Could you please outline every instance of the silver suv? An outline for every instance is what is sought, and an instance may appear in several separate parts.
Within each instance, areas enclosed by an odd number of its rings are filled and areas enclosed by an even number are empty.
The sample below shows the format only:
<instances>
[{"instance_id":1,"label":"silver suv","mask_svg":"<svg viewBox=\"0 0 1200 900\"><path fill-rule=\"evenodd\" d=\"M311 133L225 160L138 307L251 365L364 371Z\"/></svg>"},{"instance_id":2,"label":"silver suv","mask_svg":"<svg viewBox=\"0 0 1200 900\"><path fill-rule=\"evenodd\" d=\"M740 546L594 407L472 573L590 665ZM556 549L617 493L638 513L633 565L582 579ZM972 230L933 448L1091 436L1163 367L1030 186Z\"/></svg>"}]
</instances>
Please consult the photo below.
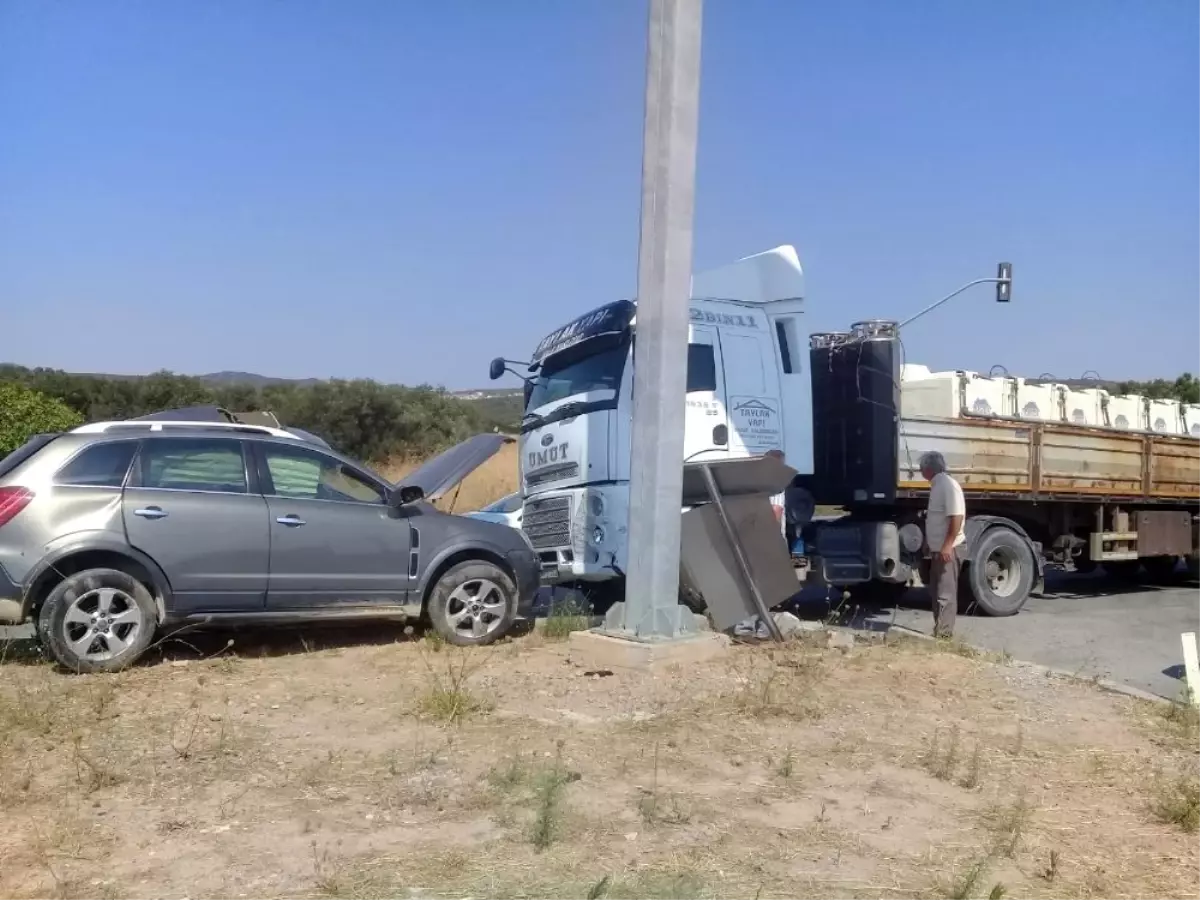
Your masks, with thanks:
<instances>
[{"instance_id":1,"label":"silver suv","mask_svg":"<svg viewBox=\"0 0 1200 900\"><path fill-rule=\"evenodd\" d=\"M538 587L537 557L521 532L501 525L442 513L429 503L452 488L510 439L482 434L440 455L395 486L304 432L229 422L135 421L89 424L67 433L37 436L0 461L0 625L33 622L38 635L61 665L79 672L117 671L133 663L150 645L156 632L168 625L428 617L433 627L454 645L484 644L504 635L517 616L527 615Z\"/></svg>"}]
</instances>

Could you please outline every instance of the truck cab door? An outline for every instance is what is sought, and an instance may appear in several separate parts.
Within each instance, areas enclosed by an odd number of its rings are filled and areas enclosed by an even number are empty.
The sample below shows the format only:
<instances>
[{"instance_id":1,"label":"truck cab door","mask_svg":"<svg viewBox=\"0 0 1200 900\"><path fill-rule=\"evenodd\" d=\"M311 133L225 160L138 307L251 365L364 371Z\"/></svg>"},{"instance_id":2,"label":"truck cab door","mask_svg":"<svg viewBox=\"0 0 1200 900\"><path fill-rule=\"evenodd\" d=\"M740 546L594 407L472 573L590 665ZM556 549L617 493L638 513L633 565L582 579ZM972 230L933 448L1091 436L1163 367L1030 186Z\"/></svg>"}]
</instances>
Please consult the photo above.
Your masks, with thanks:
<instances>
[{"instance_id":1,"label":"truck cab door","mask_svg":"<svg viewBox=\"0 0 1200 900\"><path fill-rule=\"evenodd\" d=\"M769 335L749 330L739 332L729 329L721 333L721 349L724 369L730 437L729 454L734 457L758 456L774 449L783 449L782 414L778 372Z\"/></svg>"},{"instance_id":2,"label":"truck cab door","mask_svg":"<svg viewBox=\"0 0 1200 900\"><path fill-rule=\"evenodd\" d=\"M700 459L720 459L727 455L729 439L723 367L721 363L720 344L714 327L692 325L688 348L684 456L685 462Z\"/></svg>"}]
</instances>

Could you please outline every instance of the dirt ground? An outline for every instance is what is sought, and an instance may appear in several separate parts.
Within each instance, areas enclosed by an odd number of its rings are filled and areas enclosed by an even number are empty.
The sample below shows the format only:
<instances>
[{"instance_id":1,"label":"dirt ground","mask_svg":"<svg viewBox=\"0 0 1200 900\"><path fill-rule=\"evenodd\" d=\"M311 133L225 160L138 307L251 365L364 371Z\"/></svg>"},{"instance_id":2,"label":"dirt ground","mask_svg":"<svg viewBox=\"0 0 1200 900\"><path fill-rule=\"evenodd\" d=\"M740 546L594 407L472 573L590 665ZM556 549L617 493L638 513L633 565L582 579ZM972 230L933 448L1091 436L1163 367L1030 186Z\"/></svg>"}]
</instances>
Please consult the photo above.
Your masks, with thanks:
<instances>
[{"instance_id":1,"label":"dirt ground","mask_svg":"<svg viewBox=\"0 0 1200 900\"><path fill-rule=\"evenodd\" d=\"M725 660L656 676L587 674L567 663L565 642L535 633L480 650L463 651L389 627L347 631L295 631L282 634L186 635L120 676L73 676L12 652L0 669L0 897L739 897L1195 897L1198 889L1196 720L1184 709L1152 706L949 646L878 641L838 650L807 642L782 648L734 646Z\"/></svg>"}]
</instances>

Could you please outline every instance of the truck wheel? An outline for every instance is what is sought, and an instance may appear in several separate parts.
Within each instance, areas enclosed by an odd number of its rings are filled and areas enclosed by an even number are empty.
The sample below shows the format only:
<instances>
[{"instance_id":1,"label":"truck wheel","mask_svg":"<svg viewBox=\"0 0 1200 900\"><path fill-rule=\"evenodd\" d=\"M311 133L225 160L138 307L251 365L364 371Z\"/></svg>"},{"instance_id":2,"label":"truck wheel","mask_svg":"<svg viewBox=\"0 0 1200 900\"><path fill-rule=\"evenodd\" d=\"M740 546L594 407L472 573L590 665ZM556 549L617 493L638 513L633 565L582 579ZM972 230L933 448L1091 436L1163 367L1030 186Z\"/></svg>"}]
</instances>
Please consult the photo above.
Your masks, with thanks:
<instances>
[{"instance_id":1,"label":"truck wheel","mask_svg":"<svg viewBox=\"0 0 1200 900\"><path fill-rule=\"evenodd\" d=\"M1141 578L1141 560L1116 560L1104 562L1104 570L1110 577L1129 582L1136 582Z\"/></svg>"},{"instance_id":2,"label":"truck wheel","mask_svg":"<svg viewBox=\"0 0 1200 900\"><path fill-rule=\"evenodd\" d=\"M1200 579L1200 556L1187 556L1185 560L1187 577L1192 580Z\"/></svg>"},{"instance_id":3,"label":"truck wheel","mask_svg":"<svg viewBox=\"0 0 1200 900\"><path fill-rule=\"evenodd\" d=\"M907 594L910 586L906 583L897 583L872 581L850 586L849 591L852 603L856 601L873 605L889 607L898 605Z\"/></svg>"},{"instance_id":4,"label":"truck wheel","mask_svg":"<svg viewBox=\"0 0 1200 900\"><path fill-rule=\"evenodd\" d=\"M707 612L707 604L704 598L695 590L685 586L681 583L679 589L679 603L685 606L693 613L702 615Z\"/></svg>"},{"instance_id":5,"label":"truck wheel","mask_svg":"<svg viewBox=\"0 0 1200 900\"><path fill-rule=\"evenodd\" d=\"M517 590L511 577L497 565L482 559L457 564L441 575L430 594L427 609L431 624L449 643L461 646L477 646L490 643L506 633L514 622L517 600Z\"/></svg>"},{"instance_id":6,"label":"truck wheel","mask_svg":"<svg viewBox=\"0 0 1200 900\"><path fill-rule=\"evenodd\" d=\"M121 671L135 662L151 643L157 626L154 600L146 586L127 573L116 569L96 568L79 572L64 579L50 593L39 610L37 631L56 660L65 668L80 674Z\"/></svg>"},{"instance_id":7,"label":"truck wheel","mask_svg":"<svg viewBox=\"0 0 1200 900\"><path fill-rule=\"evenodd\" d=\"M1153 584L1162 584L1174 581L1179 557L1171 556L1158 556L1143 559L1142 563L1148 581Z\"/></svg>"},{"instance_id":8,"label":"truck wheel","mask_svg":"<svg viewBox=\"0 0 1200 900\"><path fill-rule=\"evenodd\" d=\"M986 615L997 617L1014 615L1023 607L1028 598L1036 577L1036 562L1028 542L1009 528L998 526L986 530L971 551L965 575L971 601Z\"/></svg>"}]
</instances>

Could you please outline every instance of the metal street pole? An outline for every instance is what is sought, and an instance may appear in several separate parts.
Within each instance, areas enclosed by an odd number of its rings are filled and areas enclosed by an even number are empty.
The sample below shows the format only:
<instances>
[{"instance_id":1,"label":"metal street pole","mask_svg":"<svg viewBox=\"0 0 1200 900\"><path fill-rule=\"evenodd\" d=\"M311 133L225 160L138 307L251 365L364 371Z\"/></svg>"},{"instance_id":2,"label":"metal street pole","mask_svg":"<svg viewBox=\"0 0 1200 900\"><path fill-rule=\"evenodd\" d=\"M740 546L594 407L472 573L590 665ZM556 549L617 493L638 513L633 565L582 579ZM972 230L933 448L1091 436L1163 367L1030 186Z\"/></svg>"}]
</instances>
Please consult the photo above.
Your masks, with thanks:
<instances>
[{"instance_id":1,"label":"metal street pole","mask_svg":"<svg viewBox=\"0 0 1200 900\"><path fill-rule=\"evenodd\" d=\"M702 0L650 0L636 324L628 544L629 552L625 600L611 611L605 630L637 639L667 639L694 630L690 612L678 602L687 345L691 278L700 63Z\"/></svg>"}]
</instances>

